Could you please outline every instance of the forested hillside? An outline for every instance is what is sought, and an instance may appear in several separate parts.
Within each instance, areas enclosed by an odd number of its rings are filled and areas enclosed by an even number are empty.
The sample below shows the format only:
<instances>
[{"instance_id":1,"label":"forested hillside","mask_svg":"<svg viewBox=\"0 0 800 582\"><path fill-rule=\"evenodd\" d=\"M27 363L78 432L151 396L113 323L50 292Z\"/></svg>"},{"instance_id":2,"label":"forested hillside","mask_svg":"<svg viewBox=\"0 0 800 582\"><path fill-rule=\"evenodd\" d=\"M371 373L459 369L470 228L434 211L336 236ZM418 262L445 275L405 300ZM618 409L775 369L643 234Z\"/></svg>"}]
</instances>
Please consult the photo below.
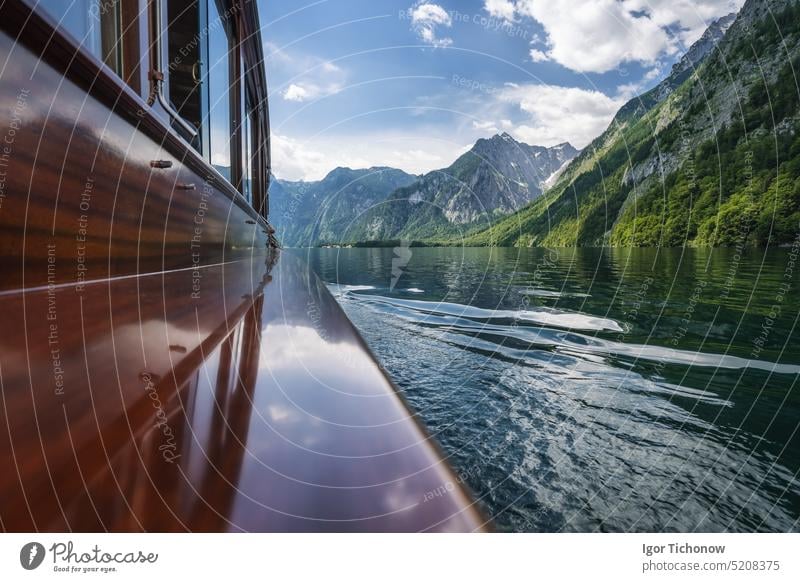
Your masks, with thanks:
<instances>
[{"instance_id":1,"label":"forested hillside","mask_svg":"<svg viewBox=\"0 0 800 582\"><path fill-rule=\"evenodd\" d=\"M608 244L618 246L720 246L786 244L795 239L800 228L800 133L798 77L800 73L800 2L785 0L749 0L723 37L720 28L730 23L717 22L662 84L622 108L608 129L572 162L553 189L529 206L484 231L454 243L482 245L592 246Z\"/></svg>"}]
</instances>

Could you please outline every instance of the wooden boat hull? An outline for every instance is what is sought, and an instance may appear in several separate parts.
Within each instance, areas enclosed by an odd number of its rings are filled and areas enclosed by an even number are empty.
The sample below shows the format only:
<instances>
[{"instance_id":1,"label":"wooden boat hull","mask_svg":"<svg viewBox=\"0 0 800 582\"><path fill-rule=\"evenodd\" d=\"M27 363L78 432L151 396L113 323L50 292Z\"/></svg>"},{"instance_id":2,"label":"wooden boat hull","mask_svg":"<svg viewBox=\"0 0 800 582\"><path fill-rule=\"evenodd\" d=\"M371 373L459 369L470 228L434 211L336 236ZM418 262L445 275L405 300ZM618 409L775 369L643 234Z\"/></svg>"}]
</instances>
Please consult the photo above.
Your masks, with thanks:
<instances>
[{"instance_id":1,"label":"wooden boat hull","mask_svg":"<svg viewBox=\"0 0 800 582\"><path fill-rule=\"evenodd\" d=\"M194 284L190 270L92 283L80 294L71 287L50 292L46 289L0 296L0 308L9 331L0 340L3 397L0 409L0 456L4 464L0 488L0 519L6 531L472 531L484 528L483 518L429 437L412 416L334 299L301 259L287 254L273 268L260 258L203 268L201 296L193 300ZM44 315L56 304L53 321Z\"/></svg>"},{"instance_id":2,"label":"wooden boat hull","mask_svg":"<svg viewBox=\"0 0 800 582\"><path fill-rule=\"evenodd\" d=\"M111 77L86 80L74 61L68 70L59 69L46 48L41 55L28 46L36 29L30 21L17 37L4 30L0 34L0 63L4 63L0 95L7 127L0 126L0 263L3 273L0 290L75 282L219 263L266 252L268 238L266 221L192 150L169 132L139 98ZM5 6L0 9L0 22L6 23L15 13ZM171 168L153 168L154 162ZM82 53L72 51L76 60ZM53 50L66 50L53 44Z\"/></svg>"}]
</instances>

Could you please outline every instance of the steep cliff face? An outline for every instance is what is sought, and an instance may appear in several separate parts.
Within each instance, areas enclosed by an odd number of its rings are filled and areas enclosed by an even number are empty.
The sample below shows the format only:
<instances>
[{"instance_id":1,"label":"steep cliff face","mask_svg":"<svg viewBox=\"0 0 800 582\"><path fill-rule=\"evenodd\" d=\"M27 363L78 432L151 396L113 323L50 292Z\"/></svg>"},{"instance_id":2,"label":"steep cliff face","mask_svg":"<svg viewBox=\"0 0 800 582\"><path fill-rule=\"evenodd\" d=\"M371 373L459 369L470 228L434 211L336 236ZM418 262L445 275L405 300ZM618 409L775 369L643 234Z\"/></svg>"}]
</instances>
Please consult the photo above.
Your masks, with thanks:
<instances>
[{"instance_id":1,"label":"steep cliff face","mask_svg":"<svg viewBox=\"0 0 800 582\"><path fill-rule=\"evenodd\" d=\"M528 145L517 141L505 132L490 139L479 140L472 149L449 168L440 172L452 178L435 191L432 202L443 209L444 217L452 224L469 224L487 213L506 214L516 211L541 195L548 179L578 154L577 150L567 143L550 148Z\"/></svg>"},{"instance_id":2,"label":"steep cliff face","mask_svg":"<svg viewBox=\"0 0 800 582\"><path fill-rule=\"evenodd\" d=\"M427 240L464 234L486 226L498 218L516 211L542 195L547 181L579 152L568 143L549 148L524 144L505 134L479 140L472 149L447 168L429 173L416 182L393 193L387 203L366 214L349 235L352 240L376 240L399 239Z\"/></svg>"},{"instance_id":3,"label":"steep cliff face","mask_svg":"<svg viewBox=\"0 0 800 582\"><path fill-rule=\"evenodd\" d=\"M471 244L564 246L613 244L621 246L779 244L792 241L800 224L800 153L798 113L798 76L800 72L800 3L787 0L748 0L733 23L728 16L713 24L659 86L623 106L609 128L569 165L555 186L540 200L466 241Z\"/></svg>"},{"instance_id":4,"label":"steep cliff face","mask_svg":"<svg viewBox=\"0 0 800 582\"><path fill-rule=\"evenodd\" d=\"M320 244L391 240L401 238L423 240L477 230L499 217L515 212L541 195L546 183L579 152L568 143L549 148L528 145L517 141L506 133L478 141L473 148L448 168L417 177L391 168L374 168L367 170L336 169L319 182L288 182L274 179L271 191L271 215L280 240L287 246L314 246Z\"/></svg>"}]
</instances>

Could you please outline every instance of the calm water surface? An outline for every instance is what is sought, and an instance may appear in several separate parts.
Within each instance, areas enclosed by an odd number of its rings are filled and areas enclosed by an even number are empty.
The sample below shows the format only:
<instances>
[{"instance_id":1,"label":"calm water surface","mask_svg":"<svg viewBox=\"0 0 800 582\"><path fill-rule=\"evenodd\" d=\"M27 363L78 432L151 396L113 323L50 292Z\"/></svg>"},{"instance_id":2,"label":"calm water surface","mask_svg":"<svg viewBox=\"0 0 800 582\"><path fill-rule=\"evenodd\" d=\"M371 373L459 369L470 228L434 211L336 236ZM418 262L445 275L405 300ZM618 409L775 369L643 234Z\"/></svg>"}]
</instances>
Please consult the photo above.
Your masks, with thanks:
<instances>
[{"instance_id":1,"label":"calm water surface","mask_svg":"<svg viewBox=\"0 0 800 582\"><path fill-rule=\"evenodd\" d=\"M390 249L299 250L325 280L377 356L502 531L787 531L800 529L800 395L800 334L798 330L800 267L796 250L750 251L741 256L732 250L506 249Z\"/></svg>"}]
</instances>

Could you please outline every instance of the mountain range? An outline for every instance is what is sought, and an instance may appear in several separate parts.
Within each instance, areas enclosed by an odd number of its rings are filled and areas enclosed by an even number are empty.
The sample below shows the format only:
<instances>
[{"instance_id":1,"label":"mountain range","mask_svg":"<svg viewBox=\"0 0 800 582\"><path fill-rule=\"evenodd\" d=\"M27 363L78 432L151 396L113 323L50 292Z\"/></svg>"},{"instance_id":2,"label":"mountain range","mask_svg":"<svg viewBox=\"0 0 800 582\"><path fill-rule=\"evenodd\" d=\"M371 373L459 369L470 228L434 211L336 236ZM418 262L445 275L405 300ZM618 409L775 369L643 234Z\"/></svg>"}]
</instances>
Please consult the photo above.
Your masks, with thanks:
<instances>
[{"instance_id":1,"label":"mountain range","mask_svg":"<svg viewBox=\"0 0 800 582\"><path fill-rule=\"evenodd\" d=\"M338 169L316 183L273 181L271 220L288 246L403 240L432 244L523 246L731 246L792 244L800 231L800 6L798 0L747 0L738 15L731 14L714 22L656 87L629 101L617 113L607 130L580 153L567 143L549 149L516 142L508 133L481 140L449 167L417 177L387 167L362 170Z\"/></svg>"},{"instance_id":2,"label":"mountain range","mask_svg":"<svg viewBox=\"0 0 800 582\"><path fill-rule=\"evenodd\" d=\"M419 178L397 169L382 167L356 170L345 168L336 168L323 179L315 182L295 182L272 179L270 189L270 216L278 238L284 246L295 247L316 246L320 244L344 242L346 233L352 230L354 221L387 198L394 191L415 182Z\"/></svg>"},{"instance_id":3,"label":"mountain range","mask_svg":"<svg viewBox=\"0 0 800 582\"><path fill-rule=\"evenodd\" d=\"M466 232L475 232L520 209L541 196L548 183L579 151L567 143L548 148L520 143L506 133L479 140L470 151L459 157L450 167L420 176L414 176L393 168L381 167L358 170L338 167L318 182L295 182L273 179L270 191L271 219L283 244L287 246L309 246L404 239L417 240L453 236Z\"/></svg>"},{"instance_id":4,"label":"mountain range","mask_svg":"<svg viewBox=\"0 0 800 582\"><path fill-rule=\"evenodd\" d=\"M714 23L658 86L623 106L607 130L569 164L554 187L531 205L464 240L451 239L450 244L517 246L740 246L785 245L797 240L800 223L800 87L800 2L784 0L747 0L737 17L730 15Z\"/></svg>"}]
</instances>

